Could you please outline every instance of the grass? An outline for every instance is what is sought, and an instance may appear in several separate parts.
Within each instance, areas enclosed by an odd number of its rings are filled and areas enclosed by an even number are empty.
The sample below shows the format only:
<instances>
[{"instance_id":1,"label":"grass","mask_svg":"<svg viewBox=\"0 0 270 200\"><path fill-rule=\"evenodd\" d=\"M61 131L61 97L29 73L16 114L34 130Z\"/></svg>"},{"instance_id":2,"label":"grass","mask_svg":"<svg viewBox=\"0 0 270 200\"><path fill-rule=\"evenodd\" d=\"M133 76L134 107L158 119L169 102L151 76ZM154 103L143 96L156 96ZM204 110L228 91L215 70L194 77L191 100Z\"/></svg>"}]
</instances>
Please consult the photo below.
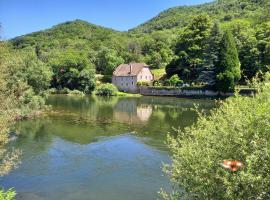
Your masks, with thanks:
<instances>
[{"instance_id":1,"label":"grass","mask_svg":"<svg viewBox=\"0 0 270 200\"><path fill-rule=\"evenodd\" d=\"M154 79L157 80L161 79L165 74L166 76L166 73L165 68L161 68L163 69L152 69L151 71L154 75Z\"/></svg>"},{"instance_id":2,"label":"grass","mask_svg":"<svg viewBox=\"0 0 270 200\"><path fill-rule=\"evenodd\" d=\"M139 94L126 93L122 92L117 92L117 95L115 96L124 97L140 97L143 95Z\"/></svg>"}]
</instances>

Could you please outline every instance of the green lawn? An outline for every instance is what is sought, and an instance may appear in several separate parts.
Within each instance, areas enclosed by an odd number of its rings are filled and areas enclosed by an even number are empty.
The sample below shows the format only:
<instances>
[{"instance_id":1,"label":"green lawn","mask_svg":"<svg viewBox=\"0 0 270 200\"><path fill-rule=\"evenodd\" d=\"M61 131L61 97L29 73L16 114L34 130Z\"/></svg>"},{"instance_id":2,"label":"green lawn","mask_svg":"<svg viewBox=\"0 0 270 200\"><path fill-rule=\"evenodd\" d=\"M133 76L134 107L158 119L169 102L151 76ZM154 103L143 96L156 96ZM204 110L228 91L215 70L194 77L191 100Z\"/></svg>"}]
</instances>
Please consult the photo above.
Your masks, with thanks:
<instances>
[{"instance_id":1,"label":"green lawn","mask_svg":"<svg viewBox=\"0 0 270 200\"><path fill-rule=\"evenodd\" d=\"M161 68L163 69L152 69L151 71L154 75L154 79L157 80L158 80L164 76L165 74L166 76L165 68Z\"/></svg>"}]
</instances>

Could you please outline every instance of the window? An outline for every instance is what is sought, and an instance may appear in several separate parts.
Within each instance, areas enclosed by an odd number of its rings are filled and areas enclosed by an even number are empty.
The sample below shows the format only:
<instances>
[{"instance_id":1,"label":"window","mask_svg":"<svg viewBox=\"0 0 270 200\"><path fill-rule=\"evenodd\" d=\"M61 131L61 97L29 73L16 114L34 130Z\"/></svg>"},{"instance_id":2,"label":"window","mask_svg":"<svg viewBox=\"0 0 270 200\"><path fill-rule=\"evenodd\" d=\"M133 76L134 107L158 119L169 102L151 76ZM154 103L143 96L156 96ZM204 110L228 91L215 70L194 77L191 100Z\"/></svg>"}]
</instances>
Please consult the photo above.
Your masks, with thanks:
<instances>
[{"instance_id":1,"label":"window","mask_svg":"<svg viewBox=\"0 0 270 200\"><path fill-rule=\"evenodd\" d=\"M142 76L140 76L140 79L142 79Z\"/></svg>"},{"instance_id":2,"label":"window","mask_svg":"<svg viewBox=\"0 0 270 200\"><path fill-rule=\"evenodd\" d=\"M134 85L134 82L132 80L132 85Z\"/></svg>"},{"instance_id":3,"label":"window","mask_svg":"<svg viewBox=\"0 0 270 200\"><path fill-rule=\"evenodd\" d=\"M128 86L128 83L126 83L126 86Z\"/></svg>"},{"instance_id":4,"label":"window","mask_svg":"<svg viewBox=\"0 0 270 200\"><path fill-rule=\"evenodd\" d=\"M147 79L147 75L145 78Z\"/></svg>"}]
</instances>

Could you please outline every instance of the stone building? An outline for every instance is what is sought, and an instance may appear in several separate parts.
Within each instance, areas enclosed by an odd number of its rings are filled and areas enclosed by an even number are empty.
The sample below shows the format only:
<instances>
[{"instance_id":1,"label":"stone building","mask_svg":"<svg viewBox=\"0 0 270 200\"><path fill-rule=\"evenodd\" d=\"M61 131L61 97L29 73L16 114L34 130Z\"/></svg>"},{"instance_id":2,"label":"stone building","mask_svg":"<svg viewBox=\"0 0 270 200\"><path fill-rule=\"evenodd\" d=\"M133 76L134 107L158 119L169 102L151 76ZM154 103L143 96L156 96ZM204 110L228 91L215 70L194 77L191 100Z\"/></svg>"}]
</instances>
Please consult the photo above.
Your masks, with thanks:
<instances>
[{"instance_id":1,"label":"stone building","mask_svg":"<svg viewBox=\"0 0 270 200\"><path fill-rule=\"evenodd\" d=\"M112 78L112 82L120 91L129 92L137 92L138 90L137 83L142 81L146 82L150 82L154 80L154 77L149 68L150 67L143 63L131 63L129 64L122 64L116 68L113 74Z\"/></svg>"}]
</instances>

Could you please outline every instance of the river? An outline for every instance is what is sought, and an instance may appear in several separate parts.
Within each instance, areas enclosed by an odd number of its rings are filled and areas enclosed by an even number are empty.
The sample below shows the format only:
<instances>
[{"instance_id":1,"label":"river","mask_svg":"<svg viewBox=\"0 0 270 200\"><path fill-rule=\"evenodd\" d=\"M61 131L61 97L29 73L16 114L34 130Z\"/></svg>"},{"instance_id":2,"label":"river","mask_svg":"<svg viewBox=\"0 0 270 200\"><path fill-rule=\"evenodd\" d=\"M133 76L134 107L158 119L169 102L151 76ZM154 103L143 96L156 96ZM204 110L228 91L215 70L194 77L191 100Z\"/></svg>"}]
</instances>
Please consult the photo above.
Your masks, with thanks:
<instances>
[{"instance_id":1,"label":"river","mask_svg":"<svg viewBox=\"0 0 270 200\"><path fill-rule=\"evenodd\" d=\"M172 127L181 129L194 123L198 117L194 107L207 112L215 106L214 101L208 100L198 100L161 97L140 97L136 98L126 97L72 97L56 95L49 97L47 104L52 106L52 112L43 118L23 121L16 124L14 130L20 134L17 140L12 142L12 147L22 150L21 164L8 175L0 178L0 185L7 189L12 187L18 192L17 199L28 200L85 200L144 200L157 199L160 188L170 191L171 186L168 178L162 171L162 163L170 163L169 152L165 144L167 133L176 134Z\"/></svg>"}]
</instances>

